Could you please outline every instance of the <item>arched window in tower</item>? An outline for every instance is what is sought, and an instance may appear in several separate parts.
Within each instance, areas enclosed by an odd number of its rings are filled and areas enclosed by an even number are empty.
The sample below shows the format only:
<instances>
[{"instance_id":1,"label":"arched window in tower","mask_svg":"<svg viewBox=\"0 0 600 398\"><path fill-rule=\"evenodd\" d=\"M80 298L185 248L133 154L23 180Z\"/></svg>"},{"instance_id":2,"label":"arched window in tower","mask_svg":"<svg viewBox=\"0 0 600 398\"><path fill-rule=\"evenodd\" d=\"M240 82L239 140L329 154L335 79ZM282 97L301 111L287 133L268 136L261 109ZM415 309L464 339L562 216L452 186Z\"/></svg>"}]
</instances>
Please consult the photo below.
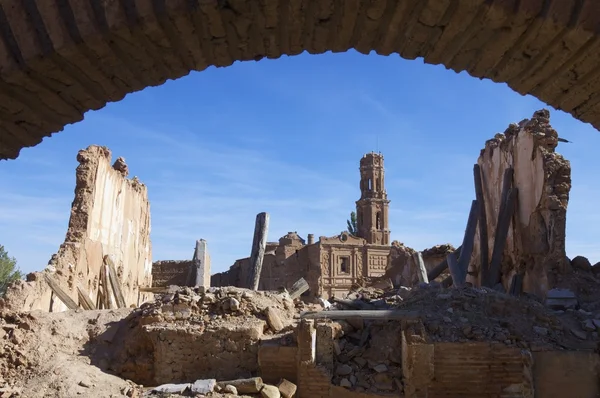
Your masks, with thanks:
<instances>
[{"instance_id":1,"label":"arched window in tower","mask_svg":"<svg viewBox=\"0 0 600 398\"><path fill-rule=\"evenodd\" d=\"M379 210L376 214L376 229L379 230L381 229L381 213Z\"/></svg>"},{"instance_id":2,"label":"arched window in tower","mask_svg":"<svg viewBox=\"0 0 600 398\"><path fill-rule=\"evenodd\" d=\"M368 180L368 190L371 191L372 189L372 180L370 177Z\"/></svg>"}]
</instances>

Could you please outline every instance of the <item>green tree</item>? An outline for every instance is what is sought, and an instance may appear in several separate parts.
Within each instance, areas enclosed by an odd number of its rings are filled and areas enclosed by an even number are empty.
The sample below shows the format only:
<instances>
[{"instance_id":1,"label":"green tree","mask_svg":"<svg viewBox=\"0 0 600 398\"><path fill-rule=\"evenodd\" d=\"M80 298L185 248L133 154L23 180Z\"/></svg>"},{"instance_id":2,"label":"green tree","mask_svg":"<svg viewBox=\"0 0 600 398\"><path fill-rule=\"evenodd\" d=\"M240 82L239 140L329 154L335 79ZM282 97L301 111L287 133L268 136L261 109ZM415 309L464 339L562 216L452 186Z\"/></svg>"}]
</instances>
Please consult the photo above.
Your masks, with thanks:
<instances>
[{"instance_id":1,"label":"green tree","mask_svg":"<svg viewBox=\"0 0 600 398\"><path fill-rule=\"evenodd\" d=\"M4 246L0 245L0 296L4 295L6 291L8 285L13 281L22 278L22 273L17 267L17 260L13 257L9 257L7 251L5 251Z\"/></svg>"},{"instance_id":2,"label":"green tree","mask_svg":"<svg viewBox=\"0 0 600 398\"><path fill-rule=\"evenodd\" d=\"M357 220L356 214L353 210L350 214L350 218L347 222L347 230L351 235L356 236L358 235Z\"/></svg>"}]
</instances>

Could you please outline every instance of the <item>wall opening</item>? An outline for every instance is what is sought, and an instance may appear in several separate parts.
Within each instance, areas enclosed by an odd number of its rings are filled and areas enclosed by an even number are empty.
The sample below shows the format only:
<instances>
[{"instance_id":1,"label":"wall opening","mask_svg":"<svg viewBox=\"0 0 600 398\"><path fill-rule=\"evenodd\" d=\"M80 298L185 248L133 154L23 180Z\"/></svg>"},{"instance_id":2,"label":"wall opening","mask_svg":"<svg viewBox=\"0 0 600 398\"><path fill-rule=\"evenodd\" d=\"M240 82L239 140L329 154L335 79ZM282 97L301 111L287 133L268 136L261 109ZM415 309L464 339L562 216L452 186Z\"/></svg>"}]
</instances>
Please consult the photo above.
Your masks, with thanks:
<instances>
[{"instance_id":1,"label":"wall opening","mask_svg":"<svg viewBox=\"0 0 600 398\"><path fill-rule=\"evenodd\" d=\"M340 273L349 273L349 258L347 257L341 257L340 260Z\"/></svg>"},{"instance_id":2,"label":"wall opening","mask_svg":"<svg viewBox=\"0 0 600 398\"><path fill-rule=\"evenodd\" d=\"M376 229L381 229L381 213L380 211L376 213Z\"/></svg>"}]
</instances>

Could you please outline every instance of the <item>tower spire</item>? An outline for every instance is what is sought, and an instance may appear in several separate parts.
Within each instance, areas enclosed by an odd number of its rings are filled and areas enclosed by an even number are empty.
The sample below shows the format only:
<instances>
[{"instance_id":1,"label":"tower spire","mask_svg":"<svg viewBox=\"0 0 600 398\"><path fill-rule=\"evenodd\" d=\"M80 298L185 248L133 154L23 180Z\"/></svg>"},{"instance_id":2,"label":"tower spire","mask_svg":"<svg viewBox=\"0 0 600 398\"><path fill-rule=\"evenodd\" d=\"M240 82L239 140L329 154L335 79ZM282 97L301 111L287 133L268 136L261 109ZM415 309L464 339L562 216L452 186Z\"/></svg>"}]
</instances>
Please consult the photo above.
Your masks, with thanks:
<instances>
[{"instance_id":1,"label":"tower spire","mask_svg":"<svg viewBox=\"0 0 600 398\"><path fill-rule=\"evenodd\" d=\"M390 235L388 219L390 202L387 198L387 193L385 189L383 154L372 152L364 155L360 162L360 173L361 177L360 182L361 198L356 202L357 226L359 236L367 240L368 244L386 245L390 245Z\"/></svg>"}]
</instances>

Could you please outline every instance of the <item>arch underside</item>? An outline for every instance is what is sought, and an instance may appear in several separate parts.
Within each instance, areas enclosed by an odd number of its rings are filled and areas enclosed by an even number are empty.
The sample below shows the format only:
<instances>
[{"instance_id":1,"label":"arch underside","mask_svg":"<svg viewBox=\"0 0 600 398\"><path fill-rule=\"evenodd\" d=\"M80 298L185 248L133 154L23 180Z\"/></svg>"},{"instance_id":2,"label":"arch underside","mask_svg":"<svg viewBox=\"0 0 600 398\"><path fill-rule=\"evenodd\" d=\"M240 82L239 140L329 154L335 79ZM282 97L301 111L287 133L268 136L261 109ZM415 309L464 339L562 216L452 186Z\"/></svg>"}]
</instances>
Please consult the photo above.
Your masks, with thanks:
<instances>
[{"instance_id":1,"label":"arch underside","mask_svg":"<svg viewBox=\"0 0 600 398\"><path fill-rule=\"evenodd\" d=\"M22 148L36 145L45 137L62 130L65 125L82 120L85 111L101 109L108 102L121 100L126 94L184 76L193 70L203 70L210 66L225 67L234 62L308 53L343 52L353 48L364 54L374 51L382 55L398 54L405 59L423 58L428 64L441 64L457 72L466 71L473 76L506 83L520 94L531 94L548 104L600 128L600 44L596 32L600 26L600 2L591 0L200 0L0 0L0 159L15 159Z\"/></svg>"}]
</instances>

